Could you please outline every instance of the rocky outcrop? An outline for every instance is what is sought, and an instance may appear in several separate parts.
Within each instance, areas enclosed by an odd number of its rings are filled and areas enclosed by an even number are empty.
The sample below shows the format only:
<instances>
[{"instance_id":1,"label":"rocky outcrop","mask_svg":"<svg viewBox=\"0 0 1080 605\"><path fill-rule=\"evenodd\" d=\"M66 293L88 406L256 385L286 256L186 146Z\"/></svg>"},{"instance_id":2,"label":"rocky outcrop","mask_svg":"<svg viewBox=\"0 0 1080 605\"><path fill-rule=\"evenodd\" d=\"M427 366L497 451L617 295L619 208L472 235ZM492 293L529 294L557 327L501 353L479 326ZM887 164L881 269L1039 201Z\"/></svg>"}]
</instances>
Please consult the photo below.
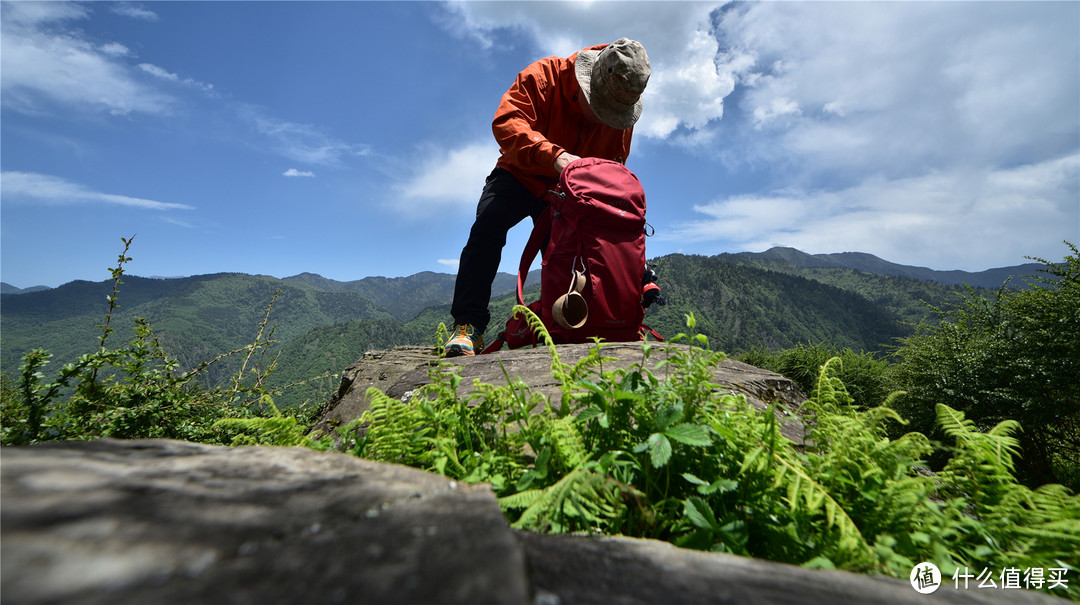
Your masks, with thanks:
<instances>
[{"instance_id":1,"label":"rocky outcrop","mask_svg":"<svg viewBox=\"0 0 1080 605\"><path fill-rule=\"evenodd\" d=\"M832 571L817 571L728 555L681 550L661 542L620 538L538 535L510 530L487 486L463 484L405 467L375 463L340 454L290 448L206 446L180 442L103 440L0 449L0 601L15 604L80 603L95 604L301 603L536 604L540 605L682 603L709 604L791 604L798 603L921 604L927 600L903 581ZM931 597L947 603L1054 603L1062 601L1023 590L956 590L945 586Z\"/></svg>"},{"instance_id":2,"label":"rocky outcrop","mask_svg":"<svg viewBox=\"0 0 1080 605\"><path fill-rule=\"evenodd\" d=\"M366 393L369 387L376 387L391 397L404 398L429 381L429 370L440 361L431 348L408 346L366 354L343 371L338 391L325 407L320 421L314 429L335 435L334 429L360 417L369 405ZM744 395L757 409L766 410L772 402L779 402L777 413L783 434L796 443L804 443L803 424L795 413L807 397L794 382L778 374L727 358L714 369L713 380L723 390ZM463 379L458 391L464 397L471 388L475 379L492 384L506 384L506 375L523 381L532 391L545 393L554 402L560 401L559 385L552 375L550 354L546 348L503 350L494 354L452 358L444 362L457 366ZM603 355L612 359L604 363L604 370L625 369L643 361L641 343L610 343L603 346ZM558 345L559 358L565 363L572 365L588 355L593 344ZM684 351L688 345L654 345L654 350L645 366L651 370L669 356L664 350ZM656 370L660 377L664 370Z\"/></svg>"},{"instance_id":3,"label":"rocky outcrop","mask_svg":"<svg viewBox=\"0 0 1080 605\"><path fill-rule=\"evenodd\" d=\"M528 601L522 548L507 526L489 488L457 483L407 467L379 464L340 454L321 453L298 448L227 448L168 441L102 441L3 449L2 456L2 544L2 598L5 603L523 603Z\"/></svg>"}]
</instances>

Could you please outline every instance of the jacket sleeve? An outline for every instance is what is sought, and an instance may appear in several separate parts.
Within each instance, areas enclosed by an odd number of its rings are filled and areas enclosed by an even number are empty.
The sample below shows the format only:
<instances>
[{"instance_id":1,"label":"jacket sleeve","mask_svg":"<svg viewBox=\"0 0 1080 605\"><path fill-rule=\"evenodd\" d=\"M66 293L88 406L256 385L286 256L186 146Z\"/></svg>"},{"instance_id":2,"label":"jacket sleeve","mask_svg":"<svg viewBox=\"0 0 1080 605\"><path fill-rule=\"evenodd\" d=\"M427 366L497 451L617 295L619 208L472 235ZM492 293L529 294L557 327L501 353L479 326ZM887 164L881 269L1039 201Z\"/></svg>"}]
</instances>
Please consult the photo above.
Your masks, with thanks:
<instances>
[{"instance_id":1,"label":"jacket sleeve","mask_svg":"<svg viewBox=\"0 0 1080 605\"><path fill-rule=\"evenodd\" d=\"M558 176L553 164L555 159L564 149L548 140L544 133L549 128L550 114L549 104L551 95L558 94L555 86L543 69L541 64L537 63L522 71L508 91L503 95L492 123L492 130L505 161L522 173L554 177Z\"/></svg>"}]
</instances>

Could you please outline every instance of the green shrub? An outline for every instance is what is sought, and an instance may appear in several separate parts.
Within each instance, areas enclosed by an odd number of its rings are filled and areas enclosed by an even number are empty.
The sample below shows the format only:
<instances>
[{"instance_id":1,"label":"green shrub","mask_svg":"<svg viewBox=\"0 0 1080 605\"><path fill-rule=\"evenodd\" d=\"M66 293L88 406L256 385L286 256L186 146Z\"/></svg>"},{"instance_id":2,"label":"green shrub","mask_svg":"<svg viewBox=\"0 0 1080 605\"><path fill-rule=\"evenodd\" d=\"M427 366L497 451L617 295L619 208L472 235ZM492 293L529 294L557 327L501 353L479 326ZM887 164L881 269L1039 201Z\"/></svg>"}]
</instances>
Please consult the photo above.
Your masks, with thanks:
<instances>
[{"instance_id":1,"label":"green shrub","mask_svg":"<svg viewBox=\"0 0 1080 605\"><path fill-rule=\"evenodd\" d=\"M39 348L24 355L17 380L4 376L0 439L0 445L23 445L45 441L110 437L126 439L143 438L168 438L211 443L228 442L229 436L216 421L225 418L244 418L269 411L256 405L269 393L264 382L276 366L276 359L263 359L274 330L267 328L274 301L270 302L253 344L221 355L182 372L177 361L166 354L147 319L135 318L135 338L117 348L110 348L110 336L116 332L111 323L117 309L128 250L133 238L128 238L112 273L113 287L97 350L80 356L76 361L63 366L50 381L45 373L52 354ZM198 379L207 369L232 354L242 356L239 372L224 387L204 388Z\"/></svg>"},{"instance_id":2,"label":"green shrub","mask_svg":"<svg viewBox=\"0 0 1080 605\"><path fill-rule=\"evenodd\" d=\"M1075 246L1069 245L1073 253L1059 266L1037 258L1047 267L1028 291L999 290L995 299L988 301L972 292L951 308L937 310L942 321L936 326L923 325L896 349L892 381L908 394L898 402L898 407L912 422L912 428L933 436L938 402L960 411L982 431L1008 420L1018 423L1021 476L1032 485L1061 482L1075 489L1080 488L1080 342L1080 259Z\"/></svg>"},{"instance_id":3,"label":"green shrub","mask_svg":"<svg viewBox=\"0 0 1080 605\"><path fill-rule=\"evenodd\" d=\"M877 405L885 399L891 391L888 375L888 361L877 359L871 351L858 353L849 348L841 349L833 345L821 344L801 344L792 348L773 353L761 348L753 348L736 357L739 361L776 372L796 382L805 393L811 393L816 384L820 369L829 359L838 358L843 362L838 375L857 405L865 407Z\"/></svg>"}]
</instances>

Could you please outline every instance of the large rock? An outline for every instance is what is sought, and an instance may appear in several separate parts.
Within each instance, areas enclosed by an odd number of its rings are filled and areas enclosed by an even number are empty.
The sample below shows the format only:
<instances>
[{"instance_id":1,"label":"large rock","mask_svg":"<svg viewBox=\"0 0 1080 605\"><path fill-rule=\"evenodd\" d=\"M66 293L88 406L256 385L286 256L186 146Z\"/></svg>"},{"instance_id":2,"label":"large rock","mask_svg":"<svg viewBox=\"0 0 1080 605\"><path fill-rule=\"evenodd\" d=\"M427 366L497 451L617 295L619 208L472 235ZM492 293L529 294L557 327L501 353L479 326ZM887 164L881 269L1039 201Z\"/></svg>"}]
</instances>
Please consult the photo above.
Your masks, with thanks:
<instances>
[{"instance_id":1,"label":"large rock","mask_svg":"<svg viewBox=\"0 0 1080 605\"><path fill-rule=\"evenodd\" d=\"M680 604L725 604L924 605L929 601L938 603L1001 604L1039 603L1065 605L1066 600L1024 590L955 589L947 578L936 592L926 595L916 592L908 582L886 577L862 575L839 571L814 570L733 555L680 549L666 542L618 537L585 538L568 535L542 535L522 532L518 534L524 546L531 588L538 604L546 596L550 605L589 604L624 605Z\"/></svg>"},{"instance_id":2,"label":"large rock","mask_svg":"<svg viewBox=\"0 0 1080 605\"><path fill-rule=\"evenodd\" d=\"M430 347L404 346L387 351L370 352L344 370L337 392L324 408L321 418L315 429L334 436L334 429L360 417L370 407L366 391L372 386L395 398L406 397L430 381L428 372L440 361ZM778 374L727 358L714 368L712 380L727 392L745 395L749 403L762 410L779 401L777 412L783 434L796 443L804 443L803 423L795 414L806 398L796 383ZM458 394L465 396L476 380L497 385L506 383L506 375L523 381L534 392L545 393L554 404L560 401L560 384L552 377L550 352L545 348L525 348L514 350L504 350L493 354L452 358L443 361L458 368L463 379ZM602 354L615 359L604 363L603 370L625 369L641 362L643 357L641 343L611 343L603 345ZM594 346L590 344L557 346L560 361L571 365L587 356ZM646 367L651 370L668 357L667 349L683 353L690 348L682 344L669 345L655 344ZM663 377L663 369L656 374Z\"/></svg>"},{"instance_id":3,"label":"large rock","mask_svg":"<svg viewBox=\"0 0 1080 605\"><path fill-rule=\"evenodd\" d=\"M727 555L682 550L661 542L634 539L536 535L509 529L492 494L485 486L465 485L412 469L297 448L229 448L170 441L101 441L52 444L0 450L0 597L3 603L259 604L296 603L540 604L544 605L680 603L711 604L793 604L798 603L921 604L927 601L904 581L806 569ZM1057 599L1023 590L954 590L945 585L931 598L948 603L1057 603Z\"/></svg>"},{"instance_id":4,"label":"large rock","mask_svg":"<svg viewBox=\"0 0 1080 605\"><path fill-rule=\"evenodd\" d=\"M2 596L4 603L522 603L528 599L521 548L507 528L499 506L487 486L459 484L415 469L297 448L244 447L227 448L168 441L129 441L101 440L4 449L2 453L2 544Z\"/></svg>"}]
</instances>

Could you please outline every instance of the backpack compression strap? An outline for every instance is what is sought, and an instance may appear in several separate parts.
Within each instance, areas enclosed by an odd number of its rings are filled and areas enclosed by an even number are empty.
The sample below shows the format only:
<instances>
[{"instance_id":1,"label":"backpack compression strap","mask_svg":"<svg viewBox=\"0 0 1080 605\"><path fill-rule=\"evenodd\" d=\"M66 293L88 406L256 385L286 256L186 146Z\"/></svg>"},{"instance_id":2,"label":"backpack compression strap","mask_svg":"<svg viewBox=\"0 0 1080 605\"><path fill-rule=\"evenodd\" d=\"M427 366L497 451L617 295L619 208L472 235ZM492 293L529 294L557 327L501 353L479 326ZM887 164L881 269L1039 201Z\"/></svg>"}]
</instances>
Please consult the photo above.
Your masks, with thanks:
<instances>
[{"instance_id":1,"label":"backpack compression strap","mask_svg":"<svg viewBox=\"0 0 1080 605\"><path fill-rule=\"evenodd\" d=\"M550 236L553 210L549 204L537 220L527 243L523 251L519 266L517 284L517 296L518 304L524 306L523 289L528 272L536 256L546 244Z\"/></svg>"},{"instance_id":2,"label":"backpack compression strap","mask_svg":"<svg viewBox=\"0 0 1080 605\"><path fill-rule=\"evenodd\" d=\"M505 343L504 333L500 333L492 343L486 348L479 354L487 354L499 351Z\"/></svg>"}]
</instances>

